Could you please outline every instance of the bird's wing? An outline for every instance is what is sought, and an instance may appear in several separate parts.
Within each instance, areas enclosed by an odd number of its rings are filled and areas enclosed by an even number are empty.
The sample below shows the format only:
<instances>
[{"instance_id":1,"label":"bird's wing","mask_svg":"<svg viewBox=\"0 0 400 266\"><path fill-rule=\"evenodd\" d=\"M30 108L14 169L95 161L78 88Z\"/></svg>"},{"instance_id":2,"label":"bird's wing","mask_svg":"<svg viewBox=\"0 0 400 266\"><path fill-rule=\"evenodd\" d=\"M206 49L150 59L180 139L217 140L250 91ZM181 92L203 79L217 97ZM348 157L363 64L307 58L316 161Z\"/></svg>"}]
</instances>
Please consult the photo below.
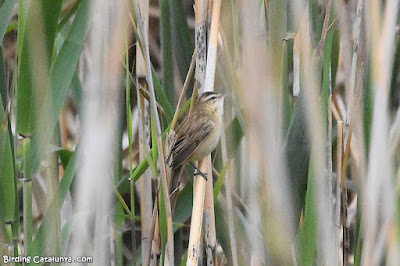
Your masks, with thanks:
<instances>
[{"instance_id":1,"label":"bird's wing","mask_svg":"<svg viewBox=\"0 0 400 266\"><path fill-rule=\"evenodd\" d=\"M189 123L187 119L184 124L183 123L174 145L171 151L172 155L172 161L171 165L174 169L178 167L197 150L200 145L205 141L214 127L213 122L207 118L203 117L198 119L197 123ZM190 120L199 118L195 116L193 116ZM179 134L182 132L186 132L186 134ZM189 139L190 141L186 141Z\"/></svg>"}]
</instances>

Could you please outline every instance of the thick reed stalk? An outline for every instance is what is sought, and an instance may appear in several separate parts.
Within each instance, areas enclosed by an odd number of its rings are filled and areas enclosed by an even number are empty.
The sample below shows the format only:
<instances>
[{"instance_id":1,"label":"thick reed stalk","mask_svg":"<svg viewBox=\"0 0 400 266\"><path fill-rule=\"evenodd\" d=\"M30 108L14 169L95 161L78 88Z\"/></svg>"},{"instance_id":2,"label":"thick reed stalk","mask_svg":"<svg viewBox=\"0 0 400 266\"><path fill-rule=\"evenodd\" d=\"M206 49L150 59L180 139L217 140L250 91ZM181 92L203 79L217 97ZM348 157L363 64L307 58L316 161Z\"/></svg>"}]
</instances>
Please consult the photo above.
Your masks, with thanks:
<instances>
[{"instance_id":1,"label":"thick reed stalk","mask_svg":"<svg viewBox=\"0 0 400 266\"><path fill-rule=\"evenodd\" d=\"M209 155L199 163L199 169L208 174L208 178L207 182L211 183L206 187L206 181L201 176L194 177L193 205L190 236L189 240L187 265L196 265L198 261L201 230L204 201L204 195L206 194L209 198L207 207L210 220L210 226L209 231L212 238L210 238L210 245L215 247L216 240L215 237L215 222L213 204L212 181L212 170L211 155ZM203 92L214 90L214 85L218 39L219 25L221 4L221 0L217 0L213 2L210 36L208 47L206 73ZM197 89L201 90L202 86L201 81L201 72L195 72L200 78L200 83L196 82ZM204 19L204 15L196 15L197 22L201 23L200 19ZM204 51L197 51L198 57L204 55ZM198 3L197 6L205 7L204 3ZM204 47L202 43L195 47ZM204 67L202 60L201 62L196 62ZM206 190L209 190L207 194Z\"/></svg>"}]
</instances>

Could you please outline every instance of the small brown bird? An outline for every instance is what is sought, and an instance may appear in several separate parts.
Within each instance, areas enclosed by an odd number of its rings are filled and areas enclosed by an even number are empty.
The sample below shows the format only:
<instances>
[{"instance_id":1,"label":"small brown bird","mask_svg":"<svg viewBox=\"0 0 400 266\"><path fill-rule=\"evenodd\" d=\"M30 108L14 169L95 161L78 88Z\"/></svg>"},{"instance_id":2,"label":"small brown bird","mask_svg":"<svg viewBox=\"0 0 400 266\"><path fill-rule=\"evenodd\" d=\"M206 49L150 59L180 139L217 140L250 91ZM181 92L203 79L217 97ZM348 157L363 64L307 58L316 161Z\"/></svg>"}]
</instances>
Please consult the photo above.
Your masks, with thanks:
<instances>
[{"instance_id":1,"label":"small brown bird","mask_svg":"<svg viewBox=\"0 0 400 266\"><path fill-rule=\"evenodd\" d=\"M179 130L175 141L166 160L167 163L173 170L190 162L199 172L205 179L207 179L206 175L199 170L193 163L194 161L201 160L212 152L216 147L220 138L222 128L223 104L225 95L219 94L212 92L205 92L198 98L192 114L184 120Z\"/></svg>"}]
</instances>

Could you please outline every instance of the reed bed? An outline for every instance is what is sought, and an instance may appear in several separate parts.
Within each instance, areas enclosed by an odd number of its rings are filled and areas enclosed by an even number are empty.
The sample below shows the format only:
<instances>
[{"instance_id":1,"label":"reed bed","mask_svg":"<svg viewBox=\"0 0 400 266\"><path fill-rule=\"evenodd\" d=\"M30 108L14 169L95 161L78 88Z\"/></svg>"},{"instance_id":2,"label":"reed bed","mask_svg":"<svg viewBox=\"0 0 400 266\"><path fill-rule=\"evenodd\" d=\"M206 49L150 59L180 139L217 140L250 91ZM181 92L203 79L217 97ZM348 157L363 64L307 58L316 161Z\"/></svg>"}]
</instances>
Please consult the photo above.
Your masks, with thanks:
<instances>
[{"instance_id":1,"label":"reed bed","mask_svg":"<svg viewBox=\"0 0 400 266\"><path fill-rule=\"evenodd\" d=\"M92 263L104 265L400 265L400 0L294 1L184 0L121 0L115 1L95 0L1 0L0 5L0 264ZM209 178L193 174L193 167L187 166L180 175L171 170L165 161L183 118L192 113L197 95L209 91L226 93L223 130L217 150L196 164Z\"/></svg>"}]
</instances>

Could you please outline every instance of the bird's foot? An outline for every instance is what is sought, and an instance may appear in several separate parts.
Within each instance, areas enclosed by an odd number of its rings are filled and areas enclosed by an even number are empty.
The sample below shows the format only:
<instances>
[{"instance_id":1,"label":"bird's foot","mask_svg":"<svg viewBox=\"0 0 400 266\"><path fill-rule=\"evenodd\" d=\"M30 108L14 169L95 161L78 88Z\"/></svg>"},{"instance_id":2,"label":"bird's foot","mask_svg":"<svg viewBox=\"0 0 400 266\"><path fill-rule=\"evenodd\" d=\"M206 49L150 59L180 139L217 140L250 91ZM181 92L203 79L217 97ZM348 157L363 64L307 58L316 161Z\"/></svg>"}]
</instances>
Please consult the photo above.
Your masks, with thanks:
<instances>
[{"instance_id":1,"label":"bird's foot","mask_svg":"<svg viewBox=\"0 0 400 266\"><path fill-rule=\"evenodd\" d=\"M199 175L200 175L207 181L208 179L207 174L200 170L195 164L191 163L190 164L196 169L196 173L195 171L194 176Z\"/></svg>"},{"instance_id":2,"label":"bird's foot","mask_svg":"<svg viewBox=\"0 0 400 266\"><path fill-rule=\"evenodd\" d=\"M207 174L201 171L197 171L193 174L196 176L197 175L201 175L207 182L208 179Z\"/></svg>"}]
</instances>

